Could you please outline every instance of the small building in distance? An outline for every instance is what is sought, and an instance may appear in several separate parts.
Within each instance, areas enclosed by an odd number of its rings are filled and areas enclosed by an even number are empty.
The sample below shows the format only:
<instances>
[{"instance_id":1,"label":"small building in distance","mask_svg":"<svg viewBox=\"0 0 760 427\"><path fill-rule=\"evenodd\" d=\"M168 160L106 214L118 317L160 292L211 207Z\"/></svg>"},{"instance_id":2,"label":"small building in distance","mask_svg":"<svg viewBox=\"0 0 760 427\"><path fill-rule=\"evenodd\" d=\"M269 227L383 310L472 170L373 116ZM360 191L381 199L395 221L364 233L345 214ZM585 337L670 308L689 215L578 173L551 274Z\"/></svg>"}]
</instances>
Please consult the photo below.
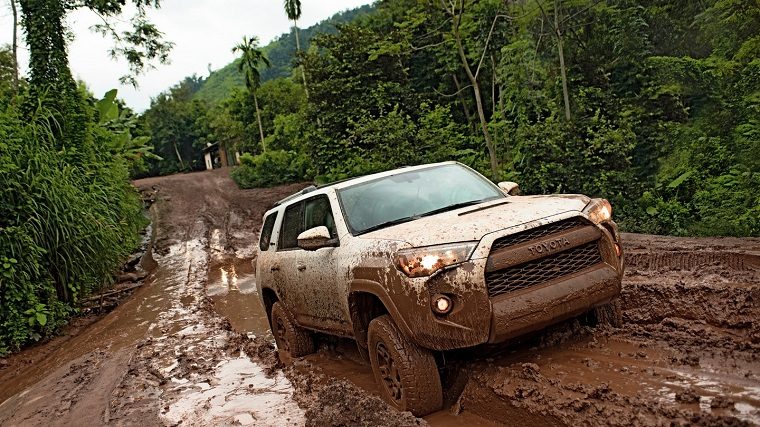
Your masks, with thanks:
<instances>
[{"instance_id":1,"label":"small building in distance","mask_svg":"<svg viewBox=\"0 0 760 427\"><path fill-rule=\"evenodd\" d=\"M207 143L203 150L206 169L209 170L225 167L238 165L240 156L239 152L235 151L223 144L218 143Z\"/></svg>"}]
</instances>

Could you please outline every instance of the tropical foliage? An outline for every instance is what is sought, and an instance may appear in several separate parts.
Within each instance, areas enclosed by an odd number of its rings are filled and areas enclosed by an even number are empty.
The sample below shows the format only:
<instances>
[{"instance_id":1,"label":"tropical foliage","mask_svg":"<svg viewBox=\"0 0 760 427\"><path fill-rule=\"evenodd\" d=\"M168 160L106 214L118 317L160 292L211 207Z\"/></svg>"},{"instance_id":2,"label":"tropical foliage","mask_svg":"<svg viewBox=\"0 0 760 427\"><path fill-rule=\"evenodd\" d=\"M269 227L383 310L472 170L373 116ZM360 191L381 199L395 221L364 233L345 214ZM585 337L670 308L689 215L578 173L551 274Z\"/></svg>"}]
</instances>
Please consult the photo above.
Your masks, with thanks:
<instances>
[{"instance_id":1,"label":"tropical foliage","mask_svg":"<svg viewBox=\"0 0 760 427\"><path fill-rule=\"evenodd\" d=\"M146 223L137 193L128 181L130 171L146 168L145 159L157 160L136 116L118 101L114 89L98 100L73 79L69 68L66 47L69 37L64 26L65 15L75 8L88 7L107 19L119 14L125 2L99 1L74 2L55 0L19 0L23 28L30 53L29 79L18 82L5 76L17 74L16 61L12 50L0 49L0 219L0 355L52 334L76 312L77 301L109 282L115 270L138 243L139 231ZM117 36L121 40L113 54L125 55L131 67L130 81L153 60L165 60L170 45L160 40L160 33L145 19L145 9L159 3L135 0L137 14L132 22L135 28Z\"/></svg>"},{"instance_id":2,"label":"tropical foliage","mask_svg":"<svg viewBox=\"0 0 760 427\"><path fill-rule=\"evenodd\" d=\"M372 12L309 39L309 49L294 57L293 66L304 70L309 92L288 89L288 97L266 97L266 91L304 86L299 70L287 78L264 81L259 101L266 144L281 151L261 158L263 147L245 133L255 120L249 100L234 91L210 110L237 123L241 151L251 153L233 175L243 187L309 179L327 181L409 164L451 159L468 163L494 179L517 180L527 193L574 192L610 198L625 231L688 235L760 235L760 94L760 9L754 0L720 0L694 2L607 0L528 0L506 3L496 0L438 2L431 0L387 0L378 2Z\"/></svg>"}]
</instances>

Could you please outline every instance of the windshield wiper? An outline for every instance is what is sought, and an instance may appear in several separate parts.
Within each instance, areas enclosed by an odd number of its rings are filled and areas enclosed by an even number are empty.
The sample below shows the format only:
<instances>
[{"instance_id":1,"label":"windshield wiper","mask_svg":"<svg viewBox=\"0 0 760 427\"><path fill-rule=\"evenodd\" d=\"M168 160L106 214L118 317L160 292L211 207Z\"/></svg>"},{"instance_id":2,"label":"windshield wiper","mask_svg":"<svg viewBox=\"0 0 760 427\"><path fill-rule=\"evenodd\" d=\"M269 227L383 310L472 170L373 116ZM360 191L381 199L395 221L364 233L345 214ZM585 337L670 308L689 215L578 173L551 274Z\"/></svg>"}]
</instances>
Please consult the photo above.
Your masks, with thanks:
<instances>
[{"instance_id":1,"label":"windshield wiper","mask_svg":"<svg viewBox=\"0 0 760 427\"><path fill-rule=\"evenodd\" d=\"M450 205L427 212L411 216L383 222L367 228L358 232L358 234L363 234L383 228L403 223L442 212L460 208L477 204L490 200L491 199L482 199L471 201L458 203Z\"/></svg>"},{"instance_id":2,"label":"windshield wiper","mask_svg":"<svg viewBox=\"0 0 760 427\"><path fill-rule=\"evenodd\" d=\"M369 227L365 229L358 232L358 234L362 234L377 230L383 228L411 221L415 219L419 218L419 216L409 216L411 217L406 217L388 221L377 224Z\"/></svg>"},{"instance_id":3,"label":"windshield wiper","mask_svg":"<svg viewBox=\"0 0 760 427\"><path fill-rule=\"evenodd\" d=\"M474 205L479 204L488 200L489 199L484 199L480 200L477 200L465 202L462 202L450 205L440 208L421 214L415 216L415 218L423 217L432 215L446 211L452 210L460 208Z\"/></svg>"}]
</instances>

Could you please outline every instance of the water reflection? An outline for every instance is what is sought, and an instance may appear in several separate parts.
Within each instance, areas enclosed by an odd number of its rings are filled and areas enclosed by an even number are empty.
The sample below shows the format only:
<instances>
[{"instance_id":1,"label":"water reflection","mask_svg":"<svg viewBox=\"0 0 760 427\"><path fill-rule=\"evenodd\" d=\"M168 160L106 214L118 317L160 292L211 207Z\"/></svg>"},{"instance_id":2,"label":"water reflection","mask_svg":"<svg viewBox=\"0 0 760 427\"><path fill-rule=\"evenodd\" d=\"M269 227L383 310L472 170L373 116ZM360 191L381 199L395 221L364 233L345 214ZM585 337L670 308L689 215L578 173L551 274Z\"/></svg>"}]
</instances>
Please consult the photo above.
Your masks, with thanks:
<instances>
[{"instance_id":1,"label":"water reflection","mask_svg":"<svg viewBox=\"0 0 760 427\"><path fill-rule=\"evenodd\" d=\"M220 265L210 268L206 291L207 295L213 299L215 310L221 315L229 319L232 326L237 332L266 336L270 335L268 320L263 307L257 294L255 276L249 259L233 258L219 261Z\"/></svg>"},{"instance_id":2,"label":"water reflection","mask_svg":"<svg viewBox=\"0 0 760 427\"><path fill-rule=\"evenodd\" d=\"M224 266L220 268L221 278L222 284L230 290L239 290L237 283L238 278L234 264L228 266Z\"/></svg>"}]
</instances>

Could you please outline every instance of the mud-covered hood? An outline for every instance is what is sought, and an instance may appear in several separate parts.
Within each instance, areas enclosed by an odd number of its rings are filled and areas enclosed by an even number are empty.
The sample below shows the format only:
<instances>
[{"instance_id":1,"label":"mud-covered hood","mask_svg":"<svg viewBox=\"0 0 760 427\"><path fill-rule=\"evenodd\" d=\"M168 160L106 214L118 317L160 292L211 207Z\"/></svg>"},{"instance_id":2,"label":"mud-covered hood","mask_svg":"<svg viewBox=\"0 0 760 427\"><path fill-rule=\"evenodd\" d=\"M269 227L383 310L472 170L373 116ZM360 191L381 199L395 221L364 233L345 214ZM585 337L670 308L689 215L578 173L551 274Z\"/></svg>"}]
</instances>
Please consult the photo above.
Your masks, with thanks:
<instances>
[{"instance_id":1,"label":"mud-covered hood","mask_svg":"<svg viewBox=\"0 0 760 427\"><path fill-rule=\"evenodd\" d=\"M416 247L453 242L479 240L486 234L551 216L573 211L582 211L590 199L581 195L549 195L547 196L514 196L437 214L364 234L361 238L376 239L386 239L404 241Z\"/></svg>"}]
</instances>

